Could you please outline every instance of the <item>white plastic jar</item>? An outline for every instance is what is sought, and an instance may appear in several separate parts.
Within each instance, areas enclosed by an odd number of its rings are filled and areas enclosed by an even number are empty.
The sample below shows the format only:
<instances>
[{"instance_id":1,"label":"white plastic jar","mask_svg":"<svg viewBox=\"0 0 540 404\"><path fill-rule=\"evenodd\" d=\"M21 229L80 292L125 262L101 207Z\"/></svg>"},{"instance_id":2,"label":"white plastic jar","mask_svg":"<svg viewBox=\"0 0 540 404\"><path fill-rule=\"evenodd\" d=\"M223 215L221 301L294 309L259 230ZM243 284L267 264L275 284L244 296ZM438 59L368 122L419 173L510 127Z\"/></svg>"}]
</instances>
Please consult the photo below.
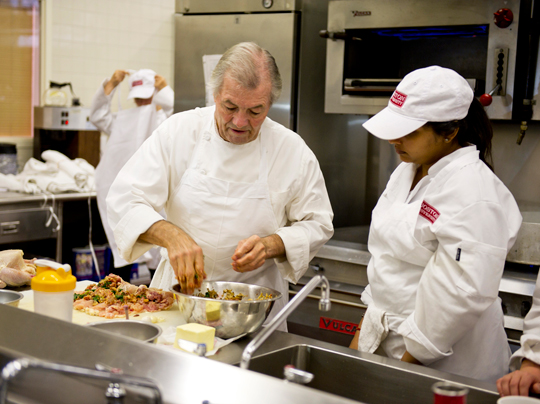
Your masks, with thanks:
<instances>
[{"instance_id":1,"label":"white plastic jar","mask_svg":"<svg viewBox=\"0 0 540 404\"><path fill-rule=\"evenodd\" d=\"M37 260L33 263L36 265L36 276L32 278L31 285L34 296L34 312L40 314L71 322L73 314L73 299L76 282L76 278L72 274L71 267L67 264L63 265L49 260Z\"/></svg>"}]
</instances>

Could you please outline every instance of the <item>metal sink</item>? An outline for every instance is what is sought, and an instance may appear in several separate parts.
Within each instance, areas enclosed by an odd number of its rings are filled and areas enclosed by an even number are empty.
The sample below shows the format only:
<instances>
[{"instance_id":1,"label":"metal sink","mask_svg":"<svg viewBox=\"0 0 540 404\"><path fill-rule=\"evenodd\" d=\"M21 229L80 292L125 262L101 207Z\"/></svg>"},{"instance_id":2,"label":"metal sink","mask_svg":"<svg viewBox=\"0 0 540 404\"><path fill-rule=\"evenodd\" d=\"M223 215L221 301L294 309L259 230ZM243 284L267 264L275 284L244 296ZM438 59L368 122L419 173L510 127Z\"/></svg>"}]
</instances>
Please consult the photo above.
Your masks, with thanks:
<instances>
[{"instance_id":1,"label":"metal sink","mask_svg":"<svg viewBox=\"0 0 540 404\"><path fill-rule=\"evenodd\" d=\"M291 364L296 368L314 374L313 380L305 385L309 387L364 403L374 404L385 403L433 403L433 396L431 386L442 378L427 376L425 371L417 372L394 366L389 359L386 365L383 358L379 363L356 356L334 351L311 345L300 344L277 350L261 355L253 357L249 365L249 369L266 375L284 379L284 366ZM499 397L495 392L466 384L469 389L468 402L477 404L484 403L495 403ZM408 366L410 369L419 366Z\"/></svg>"}]
</instances>

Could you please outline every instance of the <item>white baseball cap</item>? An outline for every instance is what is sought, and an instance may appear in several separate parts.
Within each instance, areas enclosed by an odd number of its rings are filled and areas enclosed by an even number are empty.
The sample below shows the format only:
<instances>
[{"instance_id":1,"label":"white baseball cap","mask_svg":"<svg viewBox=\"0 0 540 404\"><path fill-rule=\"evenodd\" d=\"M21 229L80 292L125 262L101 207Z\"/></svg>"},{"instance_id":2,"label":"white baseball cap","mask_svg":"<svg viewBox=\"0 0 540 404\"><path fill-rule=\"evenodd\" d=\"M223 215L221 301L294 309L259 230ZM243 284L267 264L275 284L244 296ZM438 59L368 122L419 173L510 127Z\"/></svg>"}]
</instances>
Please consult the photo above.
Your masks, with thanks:
<instances>
[{"instance_id":1,"label":"white baseball cap","mask_svg":"<svg viewBox=\"0 0 540 404\"><path fill-rule=\"evenodd\" d=\"M444 122L464 119L467 115L474 94L469 84L463 77L453 70L437 66L418 69L406 75L397 87L389 101L388 106L363 124L364 128L375 136L385 140L391 140L403 137L418 129L428 122Z\"/></svg>"},{"instance_id":2,"label":"white baseball cap","mask_svg":"<svg viewBox=\"0 0 540 404\"><path fill-rule=\"evenodd\" d=\"M147 99L151 97L154 93L155 89L155 78L156 74L153 70L147 69L141 69L129 75L129 84L130 90L127 98L129 99L136 98Z\"/></svg>"}]
</instances>

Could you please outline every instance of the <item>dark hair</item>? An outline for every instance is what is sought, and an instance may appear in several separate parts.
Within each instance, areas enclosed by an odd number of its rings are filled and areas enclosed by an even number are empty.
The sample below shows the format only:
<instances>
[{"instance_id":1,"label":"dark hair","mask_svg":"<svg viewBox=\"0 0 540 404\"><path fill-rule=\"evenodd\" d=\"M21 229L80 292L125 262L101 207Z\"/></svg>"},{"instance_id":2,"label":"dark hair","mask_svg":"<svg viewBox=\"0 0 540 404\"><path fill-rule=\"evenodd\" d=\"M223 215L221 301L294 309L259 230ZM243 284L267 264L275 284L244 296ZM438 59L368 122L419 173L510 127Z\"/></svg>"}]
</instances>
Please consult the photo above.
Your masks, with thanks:
<instances>
[{"instance_id":1,"label":"dark hair","mask_svg":"<svg viewBox=\"0 0 540 404\"><path fill-rule=\"evenodd\" d=\"M456 138L460 146L464 147L471 144L475 144L479 152L479 158L493 171L493 165L491 153L491 143L493 135L492 127L488 117L479 101L474 97L469 109L467 116L463 119L458 121L440 122L429 122L425 124L430 126L436 134L443 136L451 134L458 128L458 132Z\"/></svg>"}]
</instances>

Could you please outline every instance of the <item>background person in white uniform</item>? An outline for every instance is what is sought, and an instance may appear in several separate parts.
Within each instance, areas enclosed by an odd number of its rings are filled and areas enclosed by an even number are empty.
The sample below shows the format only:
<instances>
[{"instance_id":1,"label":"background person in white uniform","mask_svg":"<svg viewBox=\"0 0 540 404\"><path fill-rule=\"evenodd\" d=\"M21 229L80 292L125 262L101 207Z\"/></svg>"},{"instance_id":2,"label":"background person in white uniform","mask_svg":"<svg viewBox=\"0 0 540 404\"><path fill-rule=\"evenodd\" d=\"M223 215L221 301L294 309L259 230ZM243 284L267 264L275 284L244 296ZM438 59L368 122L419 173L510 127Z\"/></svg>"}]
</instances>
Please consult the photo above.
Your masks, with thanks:
<instances>
[{"instance_id":1,"label":"background person in white uniform","mask_svg":"<svg viewBox=\"0 0 540 404\"><path fill-rule=\"evenodd\" d=\"M537 279L535 290L533 296L533 303L531 309L526 316L524 320L524 330L521 339L521 348L514 353L510 360L510 370L514 370L497 381L498 390L501 396L514 395L528 396L530 391L540 395L540 275Z\"/></svg>"},{"instance_id":2,"label":"background person in white uniform","mask_svg":"<svg viewBox=\"0 0 540 404\"><path fill-rule=\"evenodd\" d=\"M393 173L373 212L368 244L372 257L368 266L369 283L361 298L369 306L350 347L364 351L380 353L394 358L465 376L494 382L506 372L510 351L503 325L503 316L498 291L507 253L515 241L521 222L521 215L513 197L489 166L492 132L489 120L466 80L452 70L433 66L411 72L401 81L385 109L363 124L369 132L393 145L402 162Z\"/></svg>"},{"instance_id":3,"label":"background person in white uniform","mask_svg":"<svg viewBox=\"0 0 540 404\"><path fill-rule=\"evenodd\" d=\"M132 266L121 257L116 246L113 232L108 223L105 200L111 184L121 168L146 139L150 136L154 129L173 113L174 92L167 84L165 79L150 69L142 69L131 73L125 70L116 70L110 79L106 79L98 89L93 99L90 114L90 121L101 131L110 136L108 140L95 173L98 208L108 241L113 254L114 268L113 272L129 282ZM116 113L111 113L111 102L118 85L123 81L129 75L129 90L128 99L133 99L138 108L120 110ZM146 261L151 272L156 268L160 257L157 248L148 253L141 260Z\"/></svg>"},{"instance_id":4,"label":"background person in white uniform","mask_svg":"<svg viewBox=\"0 0 540 404\"><path fill-rule=\"evenodd\" d=\"M113 184L107 199L109 218L121 255L132 261L154 245L162 246L162 260L150 285L168 290L178 279L183 291L191 293L206 277L210 280L236 281L270 287L282 293L283 297L274 304L273 314L285 305L288 298L288 281L296 283L307 269L309 262L318 250L333 234L332 211L322 173L315 155L298 135L267 117L268 111L281 92L281 79L274 57L254 43L240 43L225 52L213 72L211 85L216 105L175 114L161 125L126 164ZM166 212L167 222L158 213L163 207Z\"/></svg>"}]
</instances>

